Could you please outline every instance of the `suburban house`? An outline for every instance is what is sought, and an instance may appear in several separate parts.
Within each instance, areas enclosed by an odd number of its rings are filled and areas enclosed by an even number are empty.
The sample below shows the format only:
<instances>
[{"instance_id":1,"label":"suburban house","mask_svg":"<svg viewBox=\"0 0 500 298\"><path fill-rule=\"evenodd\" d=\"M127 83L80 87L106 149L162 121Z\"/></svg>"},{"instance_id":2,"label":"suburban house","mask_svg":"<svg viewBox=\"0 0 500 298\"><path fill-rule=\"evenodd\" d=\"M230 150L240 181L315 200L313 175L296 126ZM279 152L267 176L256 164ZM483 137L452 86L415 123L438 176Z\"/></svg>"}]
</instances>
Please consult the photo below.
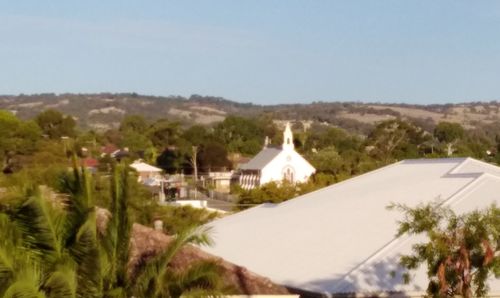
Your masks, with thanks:
<instances>
[{"instance_id":1,"label":"suburban house","mask_svg":"<svg viewBox=\"0 0 500 298\"><path fill-rule=\"evenodd\" d=\"M494 203L500 204L500 167L469 158L404 160L279 204L263 204L245 211L228 216L208 224L212 228L215 246L203 248L208 252L269 278L274 282L294 289L305 297L420 297L425 294L428 281L425 265L411 273L411 281L407 285L403 281L405 270L399 264L399 256L410 253L412 246L425 238L404 235L400 237L395 237L402 214L386 209L392 202L415 206L420 203L436 201L451 208L459 213L485 208ZM491 296L500 295L500 280L492 277L488 280Z\"/></svg>"},{"instance_id":2,"label":"suburban house","mask_svg":"<svg viewBox=\"0 0 500 298\"><path fill-rule=\"evenodd\" d=\"M230 191L231 182L232 182L234 176L234 172L232 171L227 171L225 172L209 172L205 179L205 184L216 191L224 193L229 193Z\"/></svg>"},{"instance_id":3,"label":"suburban house","mask_svg":"<svg viewBox=\"0 0 500 298\"><path fill-rule=\"evenodd\" d=\"M90 157L86 157L81 160L81 165L86 169L92 173L94 173L96 172L99 165L99 161L97 159Z\"/></svg>"},{"instance_id":4,"label":"suburban house","mask_svg":"<svg viewBox=\"0 0 500 298\"><path fill-rule=\"evenodd\" d=\"M242 188L247 189L251 189L260 185L274 181L279 182L286 180L293 183L302 182L306 182L311 175L315 173L315 168L298 153L294 150L293 135L288 122L284 131L283 145L279 148L269 146L267 139L264 147L258 154L247 163L240 166L240 175L239 182Z\"/></svg>"},{"instance_id":5,"label":"suburban house","mask_svg":"<svg viewBox=\"0 0 500 298\"><path fill-rule=\"evenodd\" d=\"M142 160L137 160L130 164L130 167L134 169L138 174L138 181L144 184L153 184L157 180L159 184L159 182L162 178L162 169L153 166L143 162ZM150 182L152 183L147 183Z\"/></svg>"},{"instance_id":6,"label":"suburban house","mask_svg":"<svg viewBox=\"0 0 500 298\"><path fill-rule=\"evenodd\" d=\"M108 144L102 147L101 148L101 158L108 156L117 160L120 160L129 156L130 154L129 149L126 147L122 149L119 148L113 144Z\"/></svg>"}]
</instances>

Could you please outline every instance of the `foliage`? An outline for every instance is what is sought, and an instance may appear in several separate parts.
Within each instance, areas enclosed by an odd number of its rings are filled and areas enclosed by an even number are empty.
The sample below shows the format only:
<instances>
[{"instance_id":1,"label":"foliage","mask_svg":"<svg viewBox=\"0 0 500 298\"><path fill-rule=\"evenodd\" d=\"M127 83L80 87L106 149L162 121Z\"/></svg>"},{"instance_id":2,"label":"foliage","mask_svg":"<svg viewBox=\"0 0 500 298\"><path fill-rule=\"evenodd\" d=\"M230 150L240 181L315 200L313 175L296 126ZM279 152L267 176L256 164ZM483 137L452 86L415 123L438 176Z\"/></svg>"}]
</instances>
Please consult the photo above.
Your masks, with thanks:
<instances>
[{"instance_id":1,"label":"foliage","mask_svg":"<svg viewBox=\"0 0 500 298\"><path fill-rule=\"evenodd\" d=\"M221 143L226 145L229 152L239 152L246 155L255 155L262 148L263 142L266 136L273 137L276 132L274 124L267 119L264 118L260 119L251 119L234 116L228 116L224 121L220 123L215 127L214 134L215 139Z\"/></svg>"},{"instance_id":2,"label":"foliage","mask_svg":"<svg viewBox=\"0 0 500 298\"><path fill-rule=\"evenodd\" d=\"M325 173L336 174L340 171L343 161L341 157L334 146L330 146L321 150L314 154L309 154L310 158L309 160L314 167L315 167L317 171Z\"/></svg>"},{"instance_id":3,"label":"foliage","mask_svg":"<svg viewBox=\"0 0 500 298\"><path fill-rule=\"evenodd\" d=\"M6 213L0 213L5 226L0 229L8 234L0 246L0 251L4 251L1 263L0 286L0 293L7 297L20 297L24 295L36 297L95 297L99 291L99 286L95 278L99 276L100 267L97 256L97 246L95 226L95 214L89 194L89 184L88 175L78 175L72 187L74 193L70 200L60 202L50 191L29 187L18 193L17 206Z\"/></svg>"},{"instance_id":4,"label":"foliage","mask_svg":"<svg viewBox=\"0 0 500 298\"><path fill-rule=\"evenodd\" d=\"M11 113L6 111L0 110L0 159L2 159L2 167L0 170L4 170L8 169L12 172L12 160L15 155L22 154L29 154L35 151L37 143L39 140L41 133L39 128L34 122L30 121L25 122L20 120Z\"/></svg>"},{"instance_id":5,"label":"foliage","mask_svg":"<svg viewBox=\"0 0 500 298\"><path fill-rule=\"evenodd\" d=\"M168 266L177 252L185 245L189 243L200 245L207 245L211 244L211 240L206 236L208 230L191 227L189 227L176 235L172 243L170 243L165 252L147 260L132 272L131 277L134 282L131 288L131 292L134 296L145 297L169 297L176 298L180 297L184 294L188 296L195 292L204 296L219 294L219 289L223 287L219 276L221 268L211 261L201 261L180 272L174 270ZM211 289L209 292L205 289Z\"/></svg>"},{"instance_id":6,"label":"foliage","mask_svg":"<svg viewBox=\"0 0 500 298\"><path fill-rule=\"evenodd\" d=\"M419 149L420 145L429 140L430 136L424 130L409 123L399 120L390 120L379 123L368 136L366 141L366 145L368 149L369 155L376 159L386 162L408 158L417 158L420 154Z\"/></svg>"},{"instance_id":7,"label":"foliage","mask_svg":"<svg viewBox=\"0 0 500 298\"><path fill-rule=\"evenodd\" d=\"M110 185L111 191L110 209L111 216L105 225L105 230L97 234L93 186L90 176L84 171L77 170L76 162L72 174L63 175L59 189L65 191L65 196L58 195L46 189L29 186L10 195L9 205L0 208L0 280L0 295L4 297L127 297L134 295L141 297L176 297L196 291L205 295L218 293L221 284L218 278L218 267L208 262L196 264L180 271L172 271L168 265L177 252L187 243L209 244L210 240L204 230L198 230L191 227L180 231L165 252L161 252L151 260L144 260L131 277L128 270L131 223L128 206L132 192L128 184L130 180L125 165L116 165Z\"/></svg>"},{"instance_id":8,"label":"foliage","mask_svg":"<svg viewBox=\"0 0 500 298\"><path fill-rule=\"evenodd\" d=\"M156 205L153 211L154 218L162 220L164 224L164 230L167 234L174 235L193 226L200 226L213 220L219 216L219 213L209 211L205 209L194 208L190 206L173 206L169 205L161 206Z\"/></svg>"},{"instance_id":9,"label":"foliage","mask_svg":"<svg viewBox=\"0 0 500 298\"><path fill-rule=\"evenodd\" d=\"M157 157L156 164L160 167L167 173L171 174L180 172L184 167L187 163L186 156L181 151L174 147L171 147L166 149Z\"/></svg>"},{"instance_id":10,"label":"foliage","mask_svg":"<svg viewBox=\"0 0 500 298\"><path fill-rule=\"evenodd\" d=\"M149 132L149 138L153 144L155 146L163 149L169 146L176 145L179 139L181 131L180 132L180 127L179 123L175 122L171 122L166 119L160 119L151 125Z\"/></svg>"},{"instance_id":11,"label":"foliage","mask_svg":"<svg viewBox=\"0 0 500 298\"><path fill-rule=\"evenodd\" d=\"M436 127L434 130L434 135L440 142L449 143L453 142L465 136L465 132L463 128L460 124L456 123L444 122L440 122Z\"/></svg>"},{"instance_id":12,"label":"foliage","mask_svg":"<svg viewBox=\"0 0 500 298\"><path fill-rule=\"evenodd\" d=\"M282 181L279 183L273 182L267 183L261 186L249 190L245 190L238 187L233 189L233 191L239 195L237 205L234 207L239 210L247 209L247 208L264 203L280 203L296 197L303 194L313 191L339 181L338 177L324 173L316 173L307 183L298 183L294 184L287 181Z\"/></svg>"},{"instance_id":13,"label":"foliage","mask_svg":"<svg viewBox=\"0 0 500 298\"><path fill-rule=\"evenodd\" d=\"M75 128L76 124L75 120L70 116L65 116L57 110L49 109L39 114L35 119L36 122L41 129L43 133L51 139L59 139L64 136L65 137L74 137L76 134Z\"/></svg>"},{"instance_id":14,"label":"foliage","mask_svg":"<svg viewBox=\"0 0 500 298\"><path fill-rule=\"evenodd\" d=\"M394 204L388 207L403 212L405 218L399 222L398 236L405 234L415 235L423 234L428 238L425 242L414 245L412 254L401 257L401 264L409 270L415 270L422 264L426 265L429 282L427 291L430 296L437 297L452 297L458 295L466 297L482 297L487 295L488 287L486 283L487 279L493 275L500 279L500 209L494 206L481 211L475 211L458 215L448 207L443 206L436 203L431 203L413 208L403 205Z\"/></svg>"},{"instance_id":15,"label":"foliage","mask_svg":"<svg viewBox=\"0 0 500 298\"><path fill-rule=\"evenodd\" d=\"M304 151L311 151L312 149L319 150L325 149L329 147L333 147L341 154L347 151L352 150L357 150L360 148L362 141L355 135L350 135L344 130L338 128L332 127L327 127L319 125L314 125L309 133L305 136L304 147Z\"/></svg>"},{"instance_id":16,"label":"foliage","mask_svg":"<svg viewBox=\"0 0 500 298\"><path fill-rule=\"evenodd\" d=\"M225 148L222 144L215 142L211 142L209 141L202 145L199 153L198 154L198 158L199 168L205 171L218 171L229 170L232 166L230 161L228 159L228 154Z\"/></svg>"},{"instance_id":17,"label":"foliage","mask_svg":"<svg viewBox=\"0 0 500 298\"><path fill-rule=\"evenodd\" d=\"M146 120L142 116L138 115L126 115L120 124L119 131L124 132L130 131L135 132L140 134L144 134L147 130L149 126L149 125Z\"/></svg>"}]
</instances>

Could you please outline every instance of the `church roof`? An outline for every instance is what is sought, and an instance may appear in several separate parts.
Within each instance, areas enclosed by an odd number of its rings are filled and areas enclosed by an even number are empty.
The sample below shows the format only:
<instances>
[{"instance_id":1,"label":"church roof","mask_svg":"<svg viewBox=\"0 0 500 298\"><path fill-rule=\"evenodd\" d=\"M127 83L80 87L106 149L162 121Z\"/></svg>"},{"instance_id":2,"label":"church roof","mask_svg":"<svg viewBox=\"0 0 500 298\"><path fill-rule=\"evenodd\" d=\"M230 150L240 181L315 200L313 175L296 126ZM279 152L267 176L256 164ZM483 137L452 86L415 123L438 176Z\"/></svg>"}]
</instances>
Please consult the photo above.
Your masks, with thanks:
<instances>
[{"instance_id":1,"label":"church roof","mask_svg":"<svg viewBox=\"0 0 500 298\"><path fill-rule=\"evenodd\" d=\"M405 160L279 204L264 204L223 218L208 224L212 229L215 245L205 250L266 277L280 284L317 293L330 293L335 295L343 293L390 292L425 292L428 282L425 265L416 271L410 284L404 284L402 276L403 270L399 265L399 254L408 254L414 244L422 240L415 236L395 236L402 214L385 209L392 202L413 206L422 202L439 201L460 213L486 207L495 202L500 205L500 168L471 158ZM491 293L500 293L500 279L489 279Z\"/></svg>"},{"instance_id":2,"label":"church roof","mask_svg":"<svg viewBox=\"0 0 500 298\"><path fill-rule=\"evenodd\" d=\"M278 155L278 154L282 152L282 148L277 148L267 147L262 150L253 158L247 163L241 166L242 171L243 170L260 170L262 169Z\"/></svg>"}]
</instances>

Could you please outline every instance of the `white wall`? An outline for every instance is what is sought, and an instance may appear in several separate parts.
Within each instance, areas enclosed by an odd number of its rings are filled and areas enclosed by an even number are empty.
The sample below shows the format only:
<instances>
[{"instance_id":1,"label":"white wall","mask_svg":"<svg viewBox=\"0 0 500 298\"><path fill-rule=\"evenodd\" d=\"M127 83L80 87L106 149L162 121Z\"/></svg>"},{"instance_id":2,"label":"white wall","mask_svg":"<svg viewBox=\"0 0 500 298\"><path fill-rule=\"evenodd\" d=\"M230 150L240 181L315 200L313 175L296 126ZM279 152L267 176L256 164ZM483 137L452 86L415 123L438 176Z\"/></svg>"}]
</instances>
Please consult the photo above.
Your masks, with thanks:
<instances>
[{"instance_id":1,"label":"white wall","mask_svg":"<svg viewBox=\"0 0 500 298\"><path fill-rule=\"evenodd\" d=\"M261 185L273 181L283 181L283 169L288 166L292 167L295 171L294 176L294 182L306 182L309 178L316 170L299 154L293 150L283 150L280 154L275 157L269 164L262 169L261 176Z\"/></svg>"}]
</instances>

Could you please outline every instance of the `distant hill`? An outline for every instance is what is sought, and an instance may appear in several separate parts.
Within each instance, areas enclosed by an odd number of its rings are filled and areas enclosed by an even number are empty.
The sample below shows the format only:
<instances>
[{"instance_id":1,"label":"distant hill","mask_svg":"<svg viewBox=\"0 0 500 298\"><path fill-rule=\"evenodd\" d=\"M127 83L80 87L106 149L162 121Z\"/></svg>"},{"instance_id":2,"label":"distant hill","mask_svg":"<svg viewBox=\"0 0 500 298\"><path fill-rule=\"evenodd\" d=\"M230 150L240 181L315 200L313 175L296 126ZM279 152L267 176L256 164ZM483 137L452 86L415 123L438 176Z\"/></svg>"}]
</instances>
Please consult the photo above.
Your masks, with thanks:
<instances>
[{"instance_id":1,"label":"distant hill","mask_svg":"<svg viewBox=\"0 0 500 298\"><path fill-rule=\"evenodd\" d=\"M179 121L187 125L196 123L208 125L222 121L227 115L256 116L262 114L267 114L278 120L305 121L314 121L342 127L352 131L365 132L378 121L396 118L403 118L415 121L424 127L434 125L440 121L457 122L469 128L500 122L500 103L494 102L476 102L456 104L432 105L385 104L375 103L339 102L315 102L308 104L286 104L265 106L231 101L218 97L193 95L188 98L177 96L160 97L139 95L134 93L123 93L117 94L102 93L98 94L47 94L8 96L0 96L0 109L10 110L22 118L31 118L43 110L52 108L73 116L82 128L87 129L105 130L110 128L117 127L125 114L139 114L151 120L162 118L166 118Z\"/></svg>"}]
</instances>

